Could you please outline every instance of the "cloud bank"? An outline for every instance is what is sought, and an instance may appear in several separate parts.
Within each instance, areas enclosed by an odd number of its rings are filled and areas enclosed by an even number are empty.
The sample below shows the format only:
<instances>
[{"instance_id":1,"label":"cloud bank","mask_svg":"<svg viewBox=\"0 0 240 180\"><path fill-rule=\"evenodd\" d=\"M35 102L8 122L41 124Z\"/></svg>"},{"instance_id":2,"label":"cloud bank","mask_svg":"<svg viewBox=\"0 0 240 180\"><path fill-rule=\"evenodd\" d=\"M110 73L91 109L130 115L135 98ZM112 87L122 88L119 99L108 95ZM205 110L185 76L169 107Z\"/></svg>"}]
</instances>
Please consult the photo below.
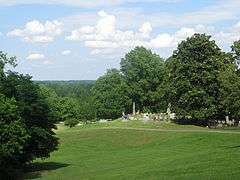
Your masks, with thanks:
<instances>
[{"instance_id":1,"label":"cloud bank","mask_svg":"<svg viewBox=\"0 0 240 180\"><path fill-rule=\"evenodd\" d=\"M34 21L27 22L24 27L25 28L19 29L15 29L7 33L7 36L12 37L18 37L22 39L24 41L34 43L49 43L54 41L55 37L56 37L62 34L62 24L58 21L46 21L45 23L41 23L41 22L37 20L32 20Z\"/></svg>"}]
</instances>

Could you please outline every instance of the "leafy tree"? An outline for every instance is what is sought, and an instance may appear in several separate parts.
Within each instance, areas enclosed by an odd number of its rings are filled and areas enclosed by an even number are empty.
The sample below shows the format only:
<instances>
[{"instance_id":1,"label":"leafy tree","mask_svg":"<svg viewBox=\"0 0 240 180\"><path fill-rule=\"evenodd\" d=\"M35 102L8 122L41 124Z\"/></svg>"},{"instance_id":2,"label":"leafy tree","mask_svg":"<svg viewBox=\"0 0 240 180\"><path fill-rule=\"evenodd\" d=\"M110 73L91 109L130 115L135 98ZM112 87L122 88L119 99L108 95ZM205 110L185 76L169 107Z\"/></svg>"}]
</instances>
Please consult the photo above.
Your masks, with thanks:
<instances>
[{"instance_id":1,"label":"leafy tree","mask_svg":"<svg viewBox=\"0 0 240 180\"><path fill-rule=\"evenodd\" d=\"M75 126L79 123L79 120L78 120L74 118L68 118L64 123L65 125L70 127L71 128Z\"/></svg>"},{"instance_id":2,"label":"leafy tree","mask_svg":"<svg viewBox=\"0 0 240 180\"><path fill-rule=\"evenodd\" d=\"M97 111L95 106L94 97L91 96L90 98L90 96L82 102L81 101L79 109L80 113L80 117L81 121L85 122L88 121L95 121L97 117L96 116Z\"/></svg>"},{"instance_id":3,"label":"leafy tree","mask_svg":"<svg viewBox=\"0 0 240 180\"><path fill-rule=\"evenodd\" d=\"M31 137L26 145L24 149L25 155L22 159L22 161L30 161L35 158L42 157L48 157L52 151L56 150L58 142L58 138L54 137L55 133L52 130L56 128L55 124L56 120L51 116L51 112L46 100L40 93L39 86L32 82L30 76L19 75L14 72L9 72L6 77L5 84L4 94L8 97L13 97L16 99L18 107L19 107L20 115L24 124L25 124L29 133Z\"/></svg>"},{"instance_id":4,"label":"leafy tree","mask_svg":"<svg viewBox=\"0 0 240 180\"><path fill-rule=\"evenodd\" d=\"M220 85L220 109L221 109L223 113L222 114L226 115L236 120L239 120L240 114L240 109L239 111L240 103L240 75L239 70L240 50L240 41L237 41L233 43L232 48L232 52L228 54L226 58L230 60L230 63L225 63L224 68L219 77Z\"/></svg>"},{"instance_id":5,"label":"leafy tree","mask_svg":"<svg viewBox=\"0 0 240 180\"><path fill-rule=\"evenodd\" d=\"M41 96L45 97L48 105L49 105L50 111L51 116L57 121L62 121L62 110L61 97L58 96L54 89L49 88L46 86L42 84L39 85L40 89L40 92Z\"/></svg>"},{"instance_id":6,"label":"leafy tree","mask_svg":"<svg viewBox=\"0 0 240 180\"><path fill-rule=\"evenodd\" d=\"M232 46L231 45L233 55L235 60L240 60L240 39L239 41L235 41Z\"/></svg>"},{"instance_id":7,"label":"leafy tree","mask_svg":"<svg viewBox=\"0 0 240 180\"><path fill-rule=\"evenodd\" d=\"M236 65L237 71L237 72L240 76L240 39L239 41L235 41L231 47L232 49L231 55L232 53L233 60Z\"/></svg>"},{"instance_id":8,"label":"leafy tree","mask_svg":"<svg viewBox=\"0 0 240 180\"><path fill-rule=\"evenodd\" d=\"M54 90L58 96L63 97L72 97L80 99L83 101L90 95L90 90L95 82L96 81L40 81L39 84L42 84L49 88Z\"/></svg>"},{"instance_id":9,"label":"leafy tree","mask_svg":"<svg viewBox=\"0 0 240 180\"><path fill-rule=\"evenodd\" d=\"M22 156L22 151L26 142L29 138L29 135L28 135L24 125L21 121L21 119L17 109L16 101L12 98L10 99L5 97L4 95L0 94L0 149L0 179L11 179L18 175L18 171L22 164L18 161L18 157Z\"/></svg>"},{"instance_id":10,"label":"leafy tree","mask_svg":"<svg viewBox=\"0 0 240 180\"><path fill-rule=\"evenodd\" d=\"M120 65L121 65L121 71L123 74L128 86L128 90L129 96L134 103L135 101L137 107L140 111L144 110L156 112L165 109L162 104L163 100L158 97L160 97L161 89L160 85L161 85L166 74L164 66L164 60L159 57L159 55L152 53L151 50L148 50L143 47L137 47L125 55L125 58L122 58Z\"/></svg>"},{"instance_id":11,"label":"leafy tree","mask_svg":"<svg viewBox=\"0 0 240 180\"><path fill-rule=\"evenodd\" d=\"M0 92L7 98L16 100L16 105L17 109L16 111L20 114L18 119L24 128L21 132L26 132L29 137L24 143L23 147L21 149L21 155L17 156L13 155L13 159L20 165L31 161L36 158L41 158L48 157L52 151L57 149L58 142L58 138L53 135L55 135L53 131L55 127L55 119L51 116L50 109L46 100L40 93L39 86L34 83L28 75L24 76L15 72L5 70L5 64L15 65L15 58L10 58L4 53L0 52ZM9 128L9 133L7 133L10 137L14 135L14 131Z\"/></svg>"},{"instance_id":12,"label":"leafy tree","mask_svg":"<svg viewBox=\"0 0 240 180\"><path fill-rule=\"evenodd\" d=\"M221 82L220 91L220 101L219 106L222 111L222 116L228 116L232 119L239 120L240 114L240 109L239 111L240 103L240 78L236 71L234 70L235 69L230 67L228 68L220 74L219 78L220 84Z\"/></svg>"},{"instance_id":13,"label":"leafy tree","mask_svg":"<svg viewBox=\"0 0 240 180\"><path fill-rule=\"evenodd\" d=\"M175 51L170 59L170 77L172 89L175 89L171 97L171 103L174 110L177 114L179 119L190 119L194 121L198 124L207 125L208 120L216 118L219 114L218 109L219 97L220 93L219 84L220 83L218 78L225 63L229 63L228 60L213 40L210 40L211 37L204 34L196 34L186 40L181 42L178 46L177 50Z\"/></svg>"},{"instance_id":14,"label":"leafy tree","mask_svg":"<svg viewBox=\"0 0 240 180\"><path fill-rule=\"evenodd\" d=\"M129 112L130 110L131 105L131 101L128 97L126 92L128 87L127 86L123 76L120 72L119 70L113 69L112 70L108 70L106 74L99 78L96 82L93 88L93 93L95 104L95 108L97 111L96 113L98 118L110 119L114 119L122 116L122 112Z\"/></svg>"},{"instance_id":15,"label":"leafy tree","mask_svg":"<svg viewBox=\"0 0 240 180\"><path fill-rule=\"evenodd\" d=\"M72 117L76 118L80 121L91 121L95 119L96 117L96 111L94 105L93 98L91 93L91 89L95 81L46 81L37 82L40 84L45 95L50 104L51 109L52 109L61 121L67 120L67 117Z\"/></svg>"},{"instance_id":16,"label":"leafy tree","mask_svg":"<svg viewBox=\"0 0 240 180\"><path fill-rule=\"evenodd\" d=\"M62 97L64 98L60 98L61 110L61 117L63 121L65 121L70 118L78 119L79 121L80 117L80 106L77 99L69 97Z\"/></svg>"}]
</instances>

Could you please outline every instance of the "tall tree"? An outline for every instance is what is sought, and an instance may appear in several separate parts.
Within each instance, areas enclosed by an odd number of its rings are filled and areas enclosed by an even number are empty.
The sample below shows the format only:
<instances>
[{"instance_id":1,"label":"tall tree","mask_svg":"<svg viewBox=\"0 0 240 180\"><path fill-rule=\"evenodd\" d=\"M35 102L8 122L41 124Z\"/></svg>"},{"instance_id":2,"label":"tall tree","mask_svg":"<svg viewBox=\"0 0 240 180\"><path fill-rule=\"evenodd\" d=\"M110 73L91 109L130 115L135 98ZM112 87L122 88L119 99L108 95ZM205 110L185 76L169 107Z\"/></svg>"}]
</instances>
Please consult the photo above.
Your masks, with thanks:
<instances>
[{"instance_id":1,"label":"tall tree","mask_svg":"<svg viewBox=\"0 0 240 180\"><path fill-rule=\"evenodd\" d=\"M121 71L123 74L128 86L128 90L129 96L132 100L132 101L136 103L137 109L141 111L146 110L146 111L155 112L163 110L161 104L163 101L163 99L159 99L160 88L157 92L157 90L162 83L164 78L166 74L164 66L164 60L156 54L152 53L152 51L147 49L143 47L137 47L125 55L125 58L122 58L120 65L121 65ZM164 110L167 108L166 106Z\"/></svg>"},{"instance_id":2,"label":"tall tree","mask_svg":"<svg viewBox=\"0 0 240 180\"><path fill-rule=\"evenodd\" d=\"M226 55L228 57L226 58L230 60L230 63L225 63L223 67L225 68L223 70L219 77L220 85L221 83L220 90L220 107L224 115L228 116L232 119L239 120L240 118L240 109L239 111L240 103L240 74L239 70L240 56L240 41L237 41L233 43L232 47L232 51Z\"/></svg>"},{"instance_id":3,"label":"tall tree","mask_svg":"<svg viewBox=\"0 0 240 180\"><path fill-rule=\"evenodd\" d=\"M42 84L40 84L39 87L40 88L39 91L41 96L45 98L48 105L50 109L50 115L58 122L63 120L62 117L62 110L61 97L58 96L54 89L49 88L46 86Z\"/></svg>"},{"instance_id":4,"label":"tall tree","mask_svg":"<svg viewBox=\"0 0 240 180\"><path fill-rule=\"evenodd\" d=\"M25 153L21 160L24 162L28 162L35 158L42 157L48 157L52 151L56 150L58 143L58 138L54 136L55 134L52 130L57 127L55 126L56 120L51 116L51 112L48 104L45 97L42 96L38 85L31 81L31 77L28 75L23 75L13 72L8 72L5 77L3 92L9 98L13 97L16 99L18 107L22 121L26 126L27 130L31 137L24 147L24 151Z\"/></svg>"},{"instance_id":5,"label":"tall tree","mask_svg":"<svg viewBox=\"0 0 240 180\"><path fill-rule=\"evenodd\" d=\"M216 118L219 114L218 109L219 97L220 93L219 84L219 80L218 78L225 63L229 63L227 59L213 40L210 40L211 37L204 34L196 34L186 40L181 42L178 46L177 50L175 51L170 59L170 78L172 86L174 90L171 99L171 103L174 110L177 114L179 119L191 119L192 121L196 121L196 123L206 125L208 120Z\"/></svg>"},{"instance_id":6,"label":"tall tree","mask_svg":"<svg viewBox=\"0 0 240 180\"><path fill-rule=\"evenodd\" d=\"M93 96L92 98L91 89L95 81L41 81L37 83L39 83L41 88L42 94L46 97L51 109L52 113L56 115L57 119L64 121L68 119L68 116L70 119L74 119L74 123L76 119L79 121L91 121L95 119L96 117L96 111L94 107Z\"/></svg>"},{"instance_id":7,"label":"tall tree","mask_svg":"<svg viewBox=\"0 0 240 180\"><path fill-rule=\"evenodd\" d=\"M34 83L29 75L22 75L15 72L9 71L5 69L6 64L15 65L15 58L8 57L7 55L0 51L0 92L7 98L16 100L16 104L17 110L16 110L19 114L19 120L21 124L23 124L24 129L29 137L25 142L21 150L21 155L11 157L19 164L24 164L31 161L36 158L41 158L48 157L52 151L56 150L58 143L58 139L53 131L54 128L56 128L55 123L55 119L51 115L49 106L45 98L40 94L39 86ZM9 135L14 132L9 130ZM0 137L3 138L4 134L0 134ZM0 118L0 120L4 122L3 119L5 118ZM2 117L4 115L0 114Z\"/></svg>"},{"instance_id":8,"label":"tall tree","mask_svg":"<svg viewBox=\"0 0 240 180\"><path fill-rule=\"evenodd\" d=\"M110 119L114 119L122 116L122 112L129 112L130 110L131 105L131 101L128 97L126 92L127 88L127 86L123 76L118 70L114 69L110 70L108 70L106 74L99 78L96 82L93 88L93 93L95 104L97 116L99 118Z\"/></svg>"},{"instance_id":9,"label":"tall tree","mask_svg":"<svg viewBox=\"0 0 240 180\"><path fill-rule=\"evenodd\" d=\"M230 119L240 120L240 108L239 110L240 104L240 77L237 72L236 69L230 66L223 71L222 72L219 77L220 87L219 86L220 92L220 98L219 107L221 111L222 117L227 116L229 116Z\"/></svg>"}]
</instances>

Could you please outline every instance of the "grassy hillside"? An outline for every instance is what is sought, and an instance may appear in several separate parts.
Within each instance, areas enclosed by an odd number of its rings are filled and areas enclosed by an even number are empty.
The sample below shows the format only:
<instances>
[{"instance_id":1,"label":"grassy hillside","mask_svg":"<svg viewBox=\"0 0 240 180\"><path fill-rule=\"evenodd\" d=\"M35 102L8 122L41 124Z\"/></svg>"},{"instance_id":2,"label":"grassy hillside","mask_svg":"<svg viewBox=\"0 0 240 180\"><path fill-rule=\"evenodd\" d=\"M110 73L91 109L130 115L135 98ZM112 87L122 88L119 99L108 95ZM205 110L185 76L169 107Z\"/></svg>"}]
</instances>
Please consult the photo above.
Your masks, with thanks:
<instances>
[{"instance_id":1,"label":"grassy hillside","mask_svg":"<svg viewBox=\"0 0 240 180\"><path fill-rule=\"evenodd\" d=\"M26 176L29 179L37 178L47 180L72 179L70 180L87 179L169 179L239 179L240 175L239 165L240 163L240 134L235 132L222 133L216 132L209 132L209 130L202 129L200 132L198 128L192 127L186 127L170 124L161 126L159 130L163 129L167 130L171 125L170 129L180 129L183 131L151 131L151 129L141 129L145 125L137 125L135 129L124 129L124 124L116 120L115 125L98 124L70 129L61 126L57 133L60 138L61 144L58 151L53 153L51 158L34 163L31 170ZM112 128L118 127L123 129Z\"/></svg>"}]
</instances>

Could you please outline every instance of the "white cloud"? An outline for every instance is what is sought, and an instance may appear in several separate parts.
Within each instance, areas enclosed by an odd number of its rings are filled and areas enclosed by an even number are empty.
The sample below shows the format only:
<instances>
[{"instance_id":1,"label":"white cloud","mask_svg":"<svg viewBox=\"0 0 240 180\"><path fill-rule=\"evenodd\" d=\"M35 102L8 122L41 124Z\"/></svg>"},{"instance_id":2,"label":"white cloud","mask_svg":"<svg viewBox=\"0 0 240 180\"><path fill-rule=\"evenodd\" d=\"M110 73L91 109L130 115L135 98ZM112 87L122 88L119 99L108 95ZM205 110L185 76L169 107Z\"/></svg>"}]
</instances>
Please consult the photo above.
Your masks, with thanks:
<instances>
[{"instance_id":1,"label":"white cloud","mask_svg":"<svg viewBox=\"0 0 240 180\"><path fill-rule=\"evenodd\" d=\"M172 34L166 33L160 34L155 38L150 41L150 45L149 46L153 48L172 48L177 46L177 44L188 37L191 37L193 34L198 32L197 30L193 28L188 28L184 27Z\"/></svg>"},{"instance_id":2,"label":"white cloud","mask_svg":"<svg viewBox=\"0 0 240 180\"><path fill-rule=\"evenodd\" d=\"M92 50L90 54L92 55L96 55L101 54L101 50L99 49L94 49L96 50Z\"/></svg>"},{"instance_id":3,"label":"white cloud","mask_svg":"<svg viewBox=\"0 0 240 180\"><path fill-rule=\"evenodd\" d=\"M67 40L78 41L83 41L86 47L99 49L100 48L119 48L133 47L137 45L143 45L147 44L143 41L147 39L148 39L150 34L152 30L152 26L149 22L145 22L139 29L137 32L131 31L133 30L128 30L124 31L117 29L117 26L116 17L107 13L104 11L99 11L98 14L100 19L97 22L95 26L83 26L80 28L72 31L70 35L66 37Z\"/></svg>"},{"instance_id":4,"label":"white cloud","mask_svg":"<svg viewBox=\"0 0 240 180\"><path fill-rule=\"evenodd\" d=\"M181 39L182 40L188 37L193 35L195 33L195 29L191 28L188 28L184 27L182 28L178 31L175 33L175 37L178 39Z\"/></svg>"},{"instance_id":5,"label":"white cloud","mask_svg":"<svg viewBox=\"0 0 240 180\"><path fill-rule=\"evenodd\" d=\"M149 37L150 34L152 30L152 26L151 26L150 22L146 22L144 23L143 23L139 30L143 35L145 37Z\"/></svg>"},{"instance_id":6,"label":"white cloud","mask_svg":"<svg viewBox=\"0 0 240 180\"><path fill-rule=\"evenodd\" d=\"M96 26L84 26L78 29L72 31L71 35L66 37L67 40L79 41L84 40L96 40L100 41L103 40L110 39L113 34L115 33L116 21L116 20L115 16L107 14L105 11L99 11L98 14L100 18L97 23Z\"/></svg>"},{"instance_id":7,"label":"white cloud","mask_svg":"<svg viewBox=\"0 0 240 180\"><path fill-rule=\"evenodd\" d=\"M229 28L223 31L221 31L215 34L214 37L220 44L226 44L224 43L230 44L234 42L235 41L240 40L240 21L236 23L236 24Z\"/></svg>"},{"instance_id":8,"label":"white cloud","mask_svg":"<svg viewBox=\"0 0 240 180\"><path fill-rule=\"evenodd\" d=\"M19 37L23 39L23 40L27 42L38 43L48 43L54 41L55 37L61 35L62 31L62 25L60 22L56 21L47 21L44 23L42 23L36 20L34 20L29 22L28 22L23 29L15 29L12 31L7 33L7 36L14 37Z\"/></svg>"},{"instance_id":9,"label":"white cloud","mask_svg":"<svg viewBox=\"0 0 240 180\"><path fill-rule=\"evenodd\" d=\"M46 58L44 54L36 53L32 53L30 54L25 58L30 61L38 60L42 60L38 62L40 62L45 65L48 65L53 64L53 61L52 61L47 58Z\"/></svg>"},{"instance_id":10,"label":"white cloud","mask_svg":"<svg viewBox=\"0 0 240 180\"><path fill-rule=\"evenodd\" d=\"M43 60L43 64L48 65L53 64L53 62L49 60L45 60L44 62Z\"/></svg>"},{"instance_id":11,"label":"white cloud","mask_svg":"<svg viewBox=\"0 0 240 180\"><path fill-rule=\"evenodd\" d=\"M71 54L71 50L64 50L64 52L63 50L61 54L63 55L67 55Z\"/></svg>"},{"instance_id":12,"label":"white cloud","mask_svg":"<svg viewBox=\"0 0 240 180\"><path fill-rule=\"evenodd\" d=\"M201 24L206 27L214 25L214 23L223 22L230 20L234 21L239 20L240 10L239 12L240 5L240 1L234 0L227 0L227 4L225 0L219 0L208 3L209 5L192 10L187 10L182 13L174 13L166 11L157 12L153 11L145 11L143 7L130 6L122 6L115 8L108 9L108 13L117 17L117 29L132 29L140 26L148 21L153 29L158 28L175 28L179 29L183 27L193 27ZM79 27L89 26L90 24L91 27L96 26L95 23L99 17L95 12L91 11L92 12L86 12L79 14L75 14L74 16L70 16L64 17L60 19L66 26L69 30L76 29L75 33L76 34L72 33L72 39L77 39L83 31L78 31ZM147 1L141 0L145 3L150 3L155 0L151 0ZM133 2L134 0L128 0ZM209 28L207 31L209 32ZM141 2L137 0L136 1ZM188 2L182 2L187 3Z\"/></svg>"},{"instance_id":13,"label":"white cloud","mask_svg":"<svg viewBox=\"0 0 240 180\"><path fill-rule=\"evenodd\" d=\"M91 51L90 54L93 55L106 55L114 53L114 50L112 49L95 49Z\"/></svg>"},{"instance_id":14,"label":"white cloud","mask_svg":"<svg viewBox=\"0 0 240 180\"><path fill-rule=\"evenodd\" d=\"M218 44L222 47L221 45L227 42L231 43L236 40L240 40L240 21L233 26L226 30L219 32L212 26L202 24L190 25L181 27L173 33L162 33L158 34L152 33L153 27L150 21L146 21L140 26L138 30L135 30L123 28L119 28L117 16L109 14L104 11L100 11L98 14L98 19L95 25L84 25L77 29L72 31L70 35L66 37L67 40L78 41L82 42L85 47L93 49L90 52L91 55L108 54L113 54L117 52L125 52L132 48L136 46L143 46L157 50L162 52L165 51L169 53L183 40L191 36L195 33L204 33L212 35Z\"/></svg>"},{"instance_id":15,"label":"white cloud","mask_svg":"<svg viewBox=\"0 0 240 180\"><path fill-rule=\"evenodd\" d=\"M45 57L45 55L44 54L32 53L34 54L30 54L25 58L28 60L38 60L46 58Z\"/></svg>"},{"instance_id":16,"label":"white cloud","mask_svg":"<svg viewBox=\"0 0 240 180\"><path fill-rule=\"evenodd\" d=\"M157 37L151 40L150 43L153 48L161 48L168 47L172 47L174 41L174 37L167 33L165 33L157 35Z\"/></svg>"},{"instance_id":17,"label":"white cloud","mask_svg":"<svg viewBox=\"0 0 240 180\"><path fill-rule=\"evenodd\" d=\"M103 41L93 40L91 41L85 41L85 46L91 48L115 48L119 47L118 43L109 41Z\"/></svg>"},{"instance_id":18,"label":"white cloud","mask_svg":"<svg viewBox=\"0 0 240 180\"><path fill-rule=\"evenodd\" d=\"M144 22L140 27L138 31L128 30L123 31L117 28L117 20L115 16L108 14L104 11L100 11L98 14L100 18L97 22L95 26L83 26L77 30L73 30L71 34L65 38L68 40L77 41L83 42L84 45L89 48L94 48L91 52L92 55L101 54L108 52L114 53L114 51L108 49L129 49L138 46L144 46L148 48L152 48L156 49L163 48L172 48L176 47L178 43L197 32L202 33L211 29L203 25L198 25L192 28L184 27L180 28L179 30L174 33L165 33L159 34L154 37L150 36L153 29L150 22Z\"/></svg>"},{"instance_id":19,"label":"white cloud","mask_svg":"<svg viewBox=\"0 0 240 180\"><path fill-rule=\"evenodd\" d=\"M116 23L116 19L114 15L110 15L108 14L104 11L99 11L98 14L101 18L98 22L96 26L96 33L101 36L104 36L102 37L103 39L107 38L115 32Z\"/></svg>"}]
</instances>

